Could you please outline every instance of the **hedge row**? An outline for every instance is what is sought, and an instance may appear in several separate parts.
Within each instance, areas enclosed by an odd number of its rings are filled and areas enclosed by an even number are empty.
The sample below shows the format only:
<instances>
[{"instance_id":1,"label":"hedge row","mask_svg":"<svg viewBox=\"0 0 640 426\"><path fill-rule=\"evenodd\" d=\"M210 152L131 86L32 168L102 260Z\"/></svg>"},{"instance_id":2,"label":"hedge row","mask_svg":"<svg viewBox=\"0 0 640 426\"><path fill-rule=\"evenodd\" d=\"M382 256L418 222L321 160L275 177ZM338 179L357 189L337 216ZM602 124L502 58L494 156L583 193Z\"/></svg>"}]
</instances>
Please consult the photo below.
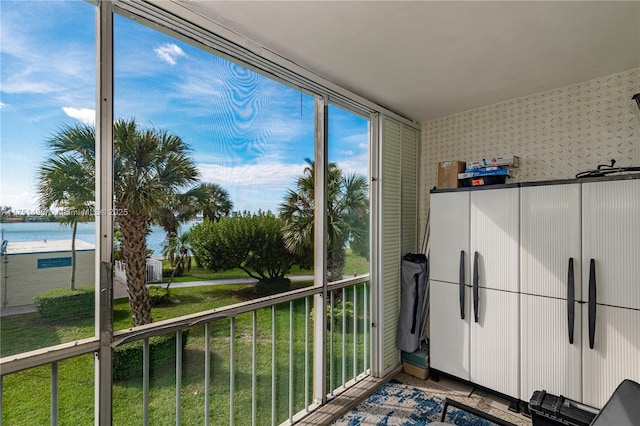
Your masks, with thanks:
<instances>
[{"instance_id":1,"label":"hedge row","mask_svg":"<svg viewBox=\"0 0 640 426\"><path fill-rule=\"evenodd\" d=\"M41 317L58 321L66 321L72 319L84 319L93 317L95 310L95 293L93 287L86 286L82 286L72 290L66 288L52 289L39 294L34 299L37 310Z\"/></svg>"},{"instance_id":2,"label":"hedge row","mask_svg":"<svg viewBox=\"0 0 640 426\"><path fill-rule=\"evenodd\" d=\"M137 341L113 348L113 380L121 380L142 377L143 369L143 341ZM149 355L150 375L158 373L163 369L175 367L176 351L176 333L167 334L149 338L149 345L150 351ZM188 330L183 330L182 335L182 351L187 344Z\"/></svg>"}]
</instances>

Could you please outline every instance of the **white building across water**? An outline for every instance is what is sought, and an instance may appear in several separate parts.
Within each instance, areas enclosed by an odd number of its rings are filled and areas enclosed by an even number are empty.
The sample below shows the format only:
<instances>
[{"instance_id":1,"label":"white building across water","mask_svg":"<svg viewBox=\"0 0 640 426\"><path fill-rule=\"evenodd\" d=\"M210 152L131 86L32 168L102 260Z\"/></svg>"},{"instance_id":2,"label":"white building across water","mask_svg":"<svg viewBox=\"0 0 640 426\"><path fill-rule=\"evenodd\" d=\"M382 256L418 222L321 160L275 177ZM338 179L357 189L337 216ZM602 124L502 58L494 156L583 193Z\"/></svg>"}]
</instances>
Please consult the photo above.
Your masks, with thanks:
<instances>
[{"instance_id":1,"label":"white building across water","mask_svg":"<svg viewBox=\"0 0 640 426\"><path fill-rule=\"evenodd\" d=\"M39 240L41 241L3 242L0 263L0 307L3 315L8 314L18 309L22 311L36 308L33 305L33 298L44 291L56 288L68 288L70 284L72 267L72 240ZM94 244L79 240L75 240L76 265L75 286L81 286L94 285Z\"/></svg>"}]
</instances>

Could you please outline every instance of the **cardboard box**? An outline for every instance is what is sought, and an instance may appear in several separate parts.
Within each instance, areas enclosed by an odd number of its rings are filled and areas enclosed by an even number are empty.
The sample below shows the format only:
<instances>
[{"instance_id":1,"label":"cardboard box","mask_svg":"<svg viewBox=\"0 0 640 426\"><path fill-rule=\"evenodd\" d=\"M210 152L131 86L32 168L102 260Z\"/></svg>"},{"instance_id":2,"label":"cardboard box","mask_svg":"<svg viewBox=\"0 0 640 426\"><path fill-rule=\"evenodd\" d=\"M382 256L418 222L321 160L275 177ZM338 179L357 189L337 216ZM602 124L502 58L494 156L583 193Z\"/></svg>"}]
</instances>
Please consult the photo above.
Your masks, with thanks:
<instances>
[{"instance_id":1,"label":"cardboard box","mask_svg":"<svg viewBox=\"0 0 640 426\"><path fill-rule=\"evenodd\" d=\"M424 368L412 365L412 364L405 362L403 362L403 368L404 372L422 380L426 380L428 378L429 374L429 368Z\"/></svg>"},{"instance_id":2,"label":"cardboard box","mask_svg":"<svg viewBox=\"0 0 640 426\"><path fill-rule=\"evenodd\" d=\"M461 185L458 180L458 173L464 172L466 163L461 161L445 161L438 163L438 174L437 187L438 189L457 188Z\"/></svg>"},{"instance_id":3,"label":"cardboard box","mask_svg":"<svg viewBox=\"0 0 640 426\"><path fill-rule=\"evenodd\" d=\"M429 356L427 353L427 349L424 345L423 348L411 353L403 351L401 353L403 368L406 373L418 378L424 380L429 376Z\"/></svg>"},{"instance_id":4,"label":"cardboard box","mask_svg":"<svg viewBox=\"0 0 640 426\"><path fill-rule=\"evenodd\" d=\"M468 178L472 178L486 176L509 176L509 170L505 168L496 168L492 167L488 168L478 169L472 172L458 173L458 179L460 180Z\"/></svg>"}]
</instances>

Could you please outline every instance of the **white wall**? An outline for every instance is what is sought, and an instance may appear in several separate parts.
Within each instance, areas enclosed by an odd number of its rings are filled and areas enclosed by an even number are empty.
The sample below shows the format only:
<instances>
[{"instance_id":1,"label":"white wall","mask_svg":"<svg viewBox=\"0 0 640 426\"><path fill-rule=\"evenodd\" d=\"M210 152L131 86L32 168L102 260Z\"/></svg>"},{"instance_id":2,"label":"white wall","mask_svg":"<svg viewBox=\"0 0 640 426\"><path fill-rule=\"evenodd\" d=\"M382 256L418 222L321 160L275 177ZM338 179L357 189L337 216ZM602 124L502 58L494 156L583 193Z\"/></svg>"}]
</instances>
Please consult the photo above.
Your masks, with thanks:
<instances>
[{"instance_id":1,"label":"white wall","mask_svg":"<svg viewBox=\"0 0 640 426\"><path fill-rule=\"evenodd\" d=\"M619 166L640 166L640 110L631 98L633 94L640 92L640 67L577 84L531 95L441 118L423 124L421 134L421 149L419 179L420 191L420 229L424 230L429 203L429 192L435 185L437 178L437 165L439 161L455 160L466 161L511 154L521 156L522 164L512 182L548 180L572 178L579 172L593 169L599 164L607 164L614 158Z\"/></svg>"},{"instance_id":2,"label":"white wall","mask_svg":"<svg viewBox=\"0 0 640 426\"><path fill-rule=\"evenodd\" d=\"M39 269L37 267L38 259L66 257L71 257L71 252L48 252L45 253L7 254L6 275L4 257L0 262L1 266L0 309L33 304L33 298L38 294L46 290L57 288L70 288L71 266ZM94 286L94 269L95 257L94 250L76 251L76 273L75 286Z\"/></svg>"}]
</instances>

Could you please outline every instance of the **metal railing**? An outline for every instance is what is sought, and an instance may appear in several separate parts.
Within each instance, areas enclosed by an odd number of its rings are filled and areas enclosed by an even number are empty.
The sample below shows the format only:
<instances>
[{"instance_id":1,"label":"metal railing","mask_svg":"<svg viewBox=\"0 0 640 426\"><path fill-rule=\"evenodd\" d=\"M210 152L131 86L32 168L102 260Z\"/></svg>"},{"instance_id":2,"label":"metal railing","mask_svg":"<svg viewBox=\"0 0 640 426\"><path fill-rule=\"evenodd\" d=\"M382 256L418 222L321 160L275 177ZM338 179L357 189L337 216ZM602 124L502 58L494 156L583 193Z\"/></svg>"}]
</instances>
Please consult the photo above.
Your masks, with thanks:
<instances>
[{"instance_id":1,"label":"metal railing","mask_svg":"<svg viewBox=\"0 0 640 426\"><path fill-rule=\"evenodd\" d=\"M370 363L369 277L365 275L329 284L327 288L328 300L321 308L327 314L326 349L327 377L319 377L313 365L313 332L314 298L324 293L321 287L305 288L124 330L114 332L111 346L115 351L128 345L141 344L141 375L128 377L127 388L139 386L141 418L139 423L146 425L155 423L152 382L160 376L164 387L168 385L167 374L175 372L175 422L181 425L184 409L190 421L210 425L213 417L216 424L222 423L219 413L228 413L228 425L234 425L241 411L242 424L247 422L249 408L251 413L251 424L292 424L321 405L323 399L329 400L368 376ZM0 383L10 374L49 364L51 371L50 416L52 425L58 424L59 389L58 378L58 362L81 355L96 353L100 344L97 337L0 359L1 374ZM158 367L155 358L154 337L171 334L175 350L169 364ZM313 394L311 383L315 380L326 380L326 398ZM203 339L195 345L203 352L183 349L184 339ZM194 420L194 406L199 406L200 413ZM0 403L0 420L3 408Z\"/></svg>"}]
</instances>

